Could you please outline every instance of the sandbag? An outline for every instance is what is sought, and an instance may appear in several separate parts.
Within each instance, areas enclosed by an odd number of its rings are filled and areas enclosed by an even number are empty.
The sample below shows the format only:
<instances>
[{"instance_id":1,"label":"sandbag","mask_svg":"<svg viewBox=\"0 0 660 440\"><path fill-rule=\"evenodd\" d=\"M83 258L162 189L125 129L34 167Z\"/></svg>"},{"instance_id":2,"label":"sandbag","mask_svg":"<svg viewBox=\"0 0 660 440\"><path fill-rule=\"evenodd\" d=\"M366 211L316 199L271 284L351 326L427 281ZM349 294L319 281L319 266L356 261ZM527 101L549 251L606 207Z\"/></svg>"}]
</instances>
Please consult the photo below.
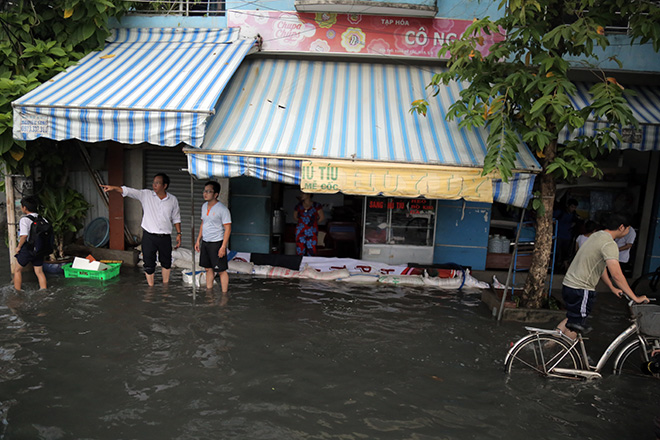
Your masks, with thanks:
<instances>
[{"instance_id":1,"label":"sandbag","mask_svg":"<svg viewBox=\"0 0 660 440\"><path fill-rule=\"evenodd\" d=\"M462 276L454 278L428 277L428 276L423 278L424 285L437 288L444 289L454 290L458 289L462 286L463 282Z\"/></svg>"},{"instance_id":2,"label":"sandbag","mask_svg":"<svg viewBox=\"0 0 660 440\"><path fill-rule=\"evenodd\" d=\"M300 273L299 271L286 268L277 266L273 266L266 276L273 278L300 278Z\"/></svg>"},{"instance_id":3,"label":"sandbag","mask_svg":"<svg viewBox=\"0 0 660 440\"><path fill-rule=\"evenodd\" d=\"M192 270L192 265L193 267L192 261L184 259L175 259L172 263L172 267L175 267L183 269ZM199 268L199 266L196 267Z\"/></svg>"},{"instance_id":4,"label":"sandbag","mask_svg":"<svg viewBox=\"0 0 660 440\"><path fill-rule=\"evenodd\" d=\"M303 278L319 280L336 280L342 278L346 278L352 275L350 273L347 269L341 269L324 272L319 271L311 267L307 266L300 272L300 278Z\"/></svg>"},{"instance_id":5,"label":"sandbag","mask_svg":"<svg viewBox=\"0 0 660 440\"><path fill-rule=\"evenodd\" d=\"M228 270L229 272L245 274L252 274L254 270L255 265L251 262L242 261L238 260L229 260L228 263Z\"/></svg>"},{"instance_id":6,"label":"sandbag","mask_svg":"<svg viewBox=\"0 0 660 440\"><path fill-rule=\"evenodd\" d=\"M337 281L353 283L364 283L366 284L377 283L379 276L374 274L374 275L365 274L361 273L350 273L350 277L342 278L337 279Z\"/></svg>"},{"instance_id":7,"label":"sandbag","mask_svg":"<svg viewBox=\"0 0 660 440\"><path fill-rule=\"evenodd\" d=\"M253 268L253 272L252 272L254 275L267 276L273 267L269 265L254 265Z\"/></svg>"},{"instance_id":8,"label":"sandbag","mask_svg":"<svg viewBox=\"0 0 660 440\"><path fill-rule=\"evenodd\" d=\"M430 277L428 273L425 272L423 280L424 280L425 285L445 289L452 289L473 288L486 289L490 287L489 283L482 282L471 276L469 270L465 269L464 271L457 272L457 276L453 278Z\"/></svg>"},{"instance_id":9,"label":"sandbag","mask_svg":"<svg viewBox=\"0 0 660 440\"><path fill-rule=\"evenodd\" d=\"M383 275L378 278L378 283L399 285L414 286L424 286L424 281L421 275Z\"/></svg>"},{"instance_id":10,"label":"sandbag","mask_svg":"<svg viewBox=\"0 0 660 440\"><path fill-rule=\"evenodd\" d=\"M472 287L482 289L486 289L490 288L490 284L479 280L474 277L466 270L465 277L465 286L468 287Z\"/></svg>"}]
</instances>

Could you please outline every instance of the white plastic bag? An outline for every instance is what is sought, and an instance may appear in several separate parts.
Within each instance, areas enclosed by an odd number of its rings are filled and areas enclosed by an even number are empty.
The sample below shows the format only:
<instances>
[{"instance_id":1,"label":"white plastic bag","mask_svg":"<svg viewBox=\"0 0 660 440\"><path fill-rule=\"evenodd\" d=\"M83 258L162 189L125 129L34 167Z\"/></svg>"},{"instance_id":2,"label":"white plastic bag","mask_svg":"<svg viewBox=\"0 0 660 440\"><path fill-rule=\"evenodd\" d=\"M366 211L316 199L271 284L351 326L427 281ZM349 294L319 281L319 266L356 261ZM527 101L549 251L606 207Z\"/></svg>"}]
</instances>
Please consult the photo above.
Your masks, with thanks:
<instances>
[{"instance_id":1,"label":"white plastic bag","mask_svg":"<svg viewBox=\"0 0 660 440\"><path fill-rule=\"evenodd\" d=\"M198 287L206 286L206 274L205 270L199 270L195 272L194 281L195 279L195 286ZM193 275L191 270L182 270L182 277L184 284L192 285L193 279Z\"/></svg>"}]
</instances>

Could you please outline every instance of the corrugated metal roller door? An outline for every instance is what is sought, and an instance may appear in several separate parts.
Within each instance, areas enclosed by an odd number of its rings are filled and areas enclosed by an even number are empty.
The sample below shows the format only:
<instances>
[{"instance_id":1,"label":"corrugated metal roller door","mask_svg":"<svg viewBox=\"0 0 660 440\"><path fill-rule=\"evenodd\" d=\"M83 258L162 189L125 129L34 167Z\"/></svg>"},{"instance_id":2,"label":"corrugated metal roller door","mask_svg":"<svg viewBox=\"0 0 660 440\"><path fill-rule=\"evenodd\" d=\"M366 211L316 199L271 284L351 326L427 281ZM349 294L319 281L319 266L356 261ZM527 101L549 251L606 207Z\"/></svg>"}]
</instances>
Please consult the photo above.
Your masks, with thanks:
<instances>
[{"instance_id":1,"label":"corrugated metal roller door","mask_svg":"<svg viewBox=\"0 0 660 440\"><path fill-rule=\"evenodd\" d=\"M99 217L108 218L108 208L98 190L98 184L93 179L87 171L70 171L69 176L68 183L71 188L81 193L87 202L91 204L88 210L84 223L85 228L93 220ZM108 171L98 171L104 182L108 182ZM83 230L79 230L76 236L83 236Z\"/></svg>"},{"instance_id":2,"label":"corrugated metal roller door","mask_svg":"<svg viewBox=\"0 0 660 440\"><path fill-rule=\"evenodd\" d=\"M182 223L182 248L192 249L191 236L191 211L194 203L194 215L195 239L199 230L199 211L203 201L202 195L205 181L195 180L193 189L194 201L190 198L190 174L186 171L181 171L187 169L187 160L185 154L179 149L169 149L164 148L156 150L146 150L145 155L145 188L151 188L154 174L165 173L170 177L170 185L167 191L177 197L180 207Z\"/></svg>"}]
</instances>

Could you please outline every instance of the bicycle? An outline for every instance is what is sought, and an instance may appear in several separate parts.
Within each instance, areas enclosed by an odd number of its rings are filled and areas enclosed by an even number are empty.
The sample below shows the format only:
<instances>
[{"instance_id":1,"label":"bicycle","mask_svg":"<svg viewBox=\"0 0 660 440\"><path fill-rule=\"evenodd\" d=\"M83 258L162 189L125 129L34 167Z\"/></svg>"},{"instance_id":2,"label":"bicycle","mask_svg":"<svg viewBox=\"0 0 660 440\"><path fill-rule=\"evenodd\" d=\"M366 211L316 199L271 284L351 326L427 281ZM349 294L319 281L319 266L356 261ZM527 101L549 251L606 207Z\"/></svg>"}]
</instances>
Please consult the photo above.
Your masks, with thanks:
<instances>
[{"instance_id":1,"label":"bicycle","mask_svg":"<svg viewBox=\"0 0 660 440\"><path fill-rule=\"evenodd\" d=\"M580 379L596 379L602 377L601 373L609 359L616 353L613 370L614 374L642 373L642 366L648 365L653 351L660 350L660 305L636 304L631 300L629 304L632 324L615 338L605 350L596 364L592 365L586 351L583 335L579 332L577 338L573 340L558 330L553 330L530 327L525 327L530 334L517 341L509 350L505 359L505 373L512 374L534 372L542 376L550 377ZM660 374L654 373L653 377L660 378Z\"/></svg>"}]
</instances>

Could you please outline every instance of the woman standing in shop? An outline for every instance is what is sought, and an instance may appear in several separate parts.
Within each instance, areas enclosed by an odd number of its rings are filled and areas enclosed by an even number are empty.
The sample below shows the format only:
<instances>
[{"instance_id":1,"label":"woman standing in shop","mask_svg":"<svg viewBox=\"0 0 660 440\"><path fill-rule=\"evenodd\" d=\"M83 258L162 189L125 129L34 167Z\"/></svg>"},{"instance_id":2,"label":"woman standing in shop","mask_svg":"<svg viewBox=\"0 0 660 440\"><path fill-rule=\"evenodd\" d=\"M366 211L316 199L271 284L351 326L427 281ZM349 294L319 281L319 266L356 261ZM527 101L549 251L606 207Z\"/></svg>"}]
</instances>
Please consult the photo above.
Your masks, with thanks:
<instances>
[{"instance_id":1,"label":"woman standing in shop","mask_svg":"<svg viewBox=\"0 0 660 440\"><path fill-rule=\"evenodd\" d=\"M318 225L325 220L321 204L313 201L311 194L301 192L298 197L299 202L294 209L294 219L297 223L296 230L296 251L297 255L312 256L316 254L317 239L318 233Z\"/></svg>"}]
</instances>

